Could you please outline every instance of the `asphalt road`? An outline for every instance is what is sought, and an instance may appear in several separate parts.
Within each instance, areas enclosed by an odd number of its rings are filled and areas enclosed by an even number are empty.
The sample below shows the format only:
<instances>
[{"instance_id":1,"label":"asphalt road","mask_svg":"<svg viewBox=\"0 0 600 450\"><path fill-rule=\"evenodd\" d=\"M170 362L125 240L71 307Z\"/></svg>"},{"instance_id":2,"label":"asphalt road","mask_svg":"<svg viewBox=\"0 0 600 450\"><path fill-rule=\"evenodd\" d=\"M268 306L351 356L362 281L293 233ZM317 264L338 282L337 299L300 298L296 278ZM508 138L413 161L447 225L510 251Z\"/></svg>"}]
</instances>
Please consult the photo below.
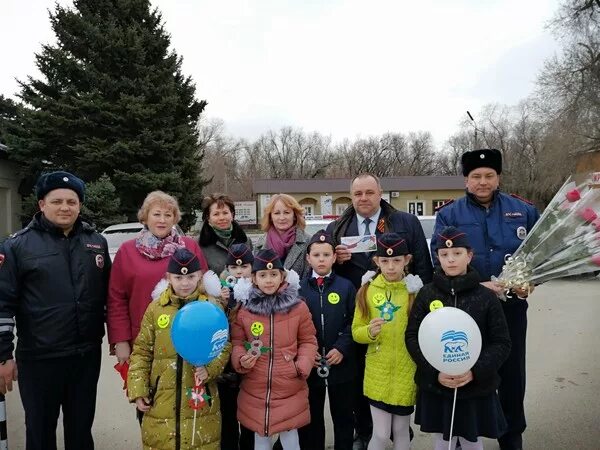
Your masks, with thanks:
<instances>
[{"instance_id":1,"label":"asphalt road","mask_svg":"<svg viewBox=\"0 0 600 450\"><path fill-rule=\"evenodd\" d=\"M600 280L587 281L553 281L537 288L530 299L528 349L528 384L526 402L528 426L525 436L525 447L529 450L600 449ZM105 354L100 378L94 435L97 449L124 450L141 448L138 428L133 406L127 403L122 390L122 382L113 368L114 359ZM9 446L11 450L24 449L24 417L17 390L7 395ZM430 437L417 431L412 450L432 449ZM495 441L485 441L485 449L498 449ZM62 425L58 429L59 448L62 448ZM328 431L328 440L331 445L331 425Z\"/></svg>"}]
</instances>

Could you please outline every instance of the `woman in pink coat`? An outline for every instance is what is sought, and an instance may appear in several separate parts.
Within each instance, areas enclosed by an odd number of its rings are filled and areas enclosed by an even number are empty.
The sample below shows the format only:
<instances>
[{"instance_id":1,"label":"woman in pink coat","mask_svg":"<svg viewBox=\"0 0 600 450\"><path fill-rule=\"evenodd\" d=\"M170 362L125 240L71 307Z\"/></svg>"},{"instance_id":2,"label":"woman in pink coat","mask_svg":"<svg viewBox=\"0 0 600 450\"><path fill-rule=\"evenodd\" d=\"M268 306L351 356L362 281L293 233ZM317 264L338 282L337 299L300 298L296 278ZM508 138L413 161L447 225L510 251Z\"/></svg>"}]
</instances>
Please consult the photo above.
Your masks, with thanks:
<instances>
[{"instance_id":1,"label":"woman in pink coat","mask_svg":"<svg viewBox=\"0 0 600 450\"><path fill-rule=\"evenodd\" d=\"M137 237L122 244L114 259L109 285L107 326L109 343L114 350L120 364L128 362L133 342L139 333L141 321L148 305L152 299L152 291L165 275L170 257L176 249L184 247L198 256L203 273L207 270L207 263L197 243L192 239L180 234L175 227L181 216L177 200L173 197L161 191L155 191L148 194L138 213L138 220L145 226Z\"/></svg>"},{"instance_id":2,"label":"woman in pink coat","mask_svg":"<svg viewBox=\"0 0 600 450\"><path fill-rule=\"evenodd\" d=\"M232 339L233 349L231 361L234 369L243 375L238 402L238 420L247 428L255 432L255 450L271 449L271 435L279 433L284 450L299 450L297 429L310 422L307 379L313 366L317 350L316 332L309 309L298 295L298 280L288 282L281 262L273 250L260 250L254 257L252 280L253 284L247 296L239 295L241 289L236 285L237 296L243 303L232 326Z\"/></svg>"}]
</instances>

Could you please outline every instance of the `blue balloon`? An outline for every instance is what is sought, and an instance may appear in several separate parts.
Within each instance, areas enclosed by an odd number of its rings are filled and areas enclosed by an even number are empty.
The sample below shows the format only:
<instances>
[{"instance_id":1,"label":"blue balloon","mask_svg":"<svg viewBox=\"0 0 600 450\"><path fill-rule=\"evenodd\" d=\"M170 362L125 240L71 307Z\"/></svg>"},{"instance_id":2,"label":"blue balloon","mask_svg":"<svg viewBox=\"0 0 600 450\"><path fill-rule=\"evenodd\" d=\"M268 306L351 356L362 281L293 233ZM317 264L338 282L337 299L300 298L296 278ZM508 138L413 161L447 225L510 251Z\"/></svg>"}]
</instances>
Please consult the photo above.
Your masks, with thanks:
<instances>
[{"instance_id":1,"label":"blue balloon","mask_svg":"<svg viewBox=\"0 0 600 450\"><path fill-rule=\"evenodd\" d=\"M224 312L217 306L207 301L194 301L181 308L175 315L171 329L171 338L176 351L187 362L195 366L204 366L220 355L229 338L229 324Z\"/></svg>"}]
</instances>

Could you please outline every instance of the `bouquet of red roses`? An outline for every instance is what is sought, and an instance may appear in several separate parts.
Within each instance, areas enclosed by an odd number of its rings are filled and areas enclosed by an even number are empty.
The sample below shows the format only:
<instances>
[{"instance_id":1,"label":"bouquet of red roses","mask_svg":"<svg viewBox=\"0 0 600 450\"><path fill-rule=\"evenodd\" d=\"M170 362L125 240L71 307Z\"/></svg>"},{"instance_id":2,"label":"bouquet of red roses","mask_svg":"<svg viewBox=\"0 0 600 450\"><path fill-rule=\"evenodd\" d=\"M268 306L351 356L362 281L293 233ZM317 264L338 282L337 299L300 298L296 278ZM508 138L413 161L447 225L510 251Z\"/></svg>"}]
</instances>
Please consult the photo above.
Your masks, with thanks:
<instances>
[{"instance_id":1,"label":"bouquet of red roses","mask_svg":"<svg viewBox=\"0 0 600 450\"><path fill-rule=\"evenodd\" d=\"M549 280L574 275L600 271L600 173L592 173L569 178L551 201L536 224L514 254L508 255L501 274L496 278L506 289L515 288L527 289L531 284L539 284Z\"/></svg>"}]
</instances>

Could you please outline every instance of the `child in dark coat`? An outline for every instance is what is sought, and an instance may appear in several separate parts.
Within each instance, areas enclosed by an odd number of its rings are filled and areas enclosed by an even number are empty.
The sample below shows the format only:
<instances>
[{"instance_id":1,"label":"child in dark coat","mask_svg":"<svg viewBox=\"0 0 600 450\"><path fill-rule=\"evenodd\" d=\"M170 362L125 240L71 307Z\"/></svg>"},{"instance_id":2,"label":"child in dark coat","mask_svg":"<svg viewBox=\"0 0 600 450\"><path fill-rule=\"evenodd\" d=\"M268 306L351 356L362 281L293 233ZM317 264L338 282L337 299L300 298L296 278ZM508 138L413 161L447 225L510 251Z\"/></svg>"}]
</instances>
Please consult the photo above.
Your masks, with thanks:
<instances>
[{"instance_id":1,"label":"child in dark coat","mask_svg":"<svg viewBox=\"0 0 600 450\"><path fill-rule=\"evenodd\" d=\"M301 449L325 450L325 431L324 408L326 394L328 390L330 410L333 422L335 450L351 450L353 443L353 419L352 406L353 398L349 393L353 392L356 373L354 350L351 328L354 313L356 292L353 284L348 280L332 273L332 267L336 260L335 245L330 235L322 229L313 235L307 248L307 261L313 272L300 282L300 292L311 312L314 325L317 331L318 349L314 364L314 368L308 380L311 423L299 430Z\"/></svg>"},{"instance_id":2,"label":"child in dark coat","mask_svg":"<svg viewBox=\"0 0 600 450\"><path fill-rule=\"evenodd\" d=\"M446 227L435 238L436 249L441 268L436 269L432 282L422 288L415 300L406 331L406 345L417 366L415 380L419 388L414 422L420 425L423 432L434 433L435 450L448 449L454 388L458 388L453 433L452 449L460 438L462 450L483 450L482 437L497 438L503 434L506 424L496 390L500 381L498 370L510 353L510 339L508 329L500 301L492 291L480 284L479 275L469 264L473 256L466 234L453 227ZM428 313L444 306L456 307L468 313L477 323L482 335L482 348L479 358L471 370L464 374L456 376L440 373L427 362L420 349L418 338L419 326Z\"/></svg>"}]
</instances>

